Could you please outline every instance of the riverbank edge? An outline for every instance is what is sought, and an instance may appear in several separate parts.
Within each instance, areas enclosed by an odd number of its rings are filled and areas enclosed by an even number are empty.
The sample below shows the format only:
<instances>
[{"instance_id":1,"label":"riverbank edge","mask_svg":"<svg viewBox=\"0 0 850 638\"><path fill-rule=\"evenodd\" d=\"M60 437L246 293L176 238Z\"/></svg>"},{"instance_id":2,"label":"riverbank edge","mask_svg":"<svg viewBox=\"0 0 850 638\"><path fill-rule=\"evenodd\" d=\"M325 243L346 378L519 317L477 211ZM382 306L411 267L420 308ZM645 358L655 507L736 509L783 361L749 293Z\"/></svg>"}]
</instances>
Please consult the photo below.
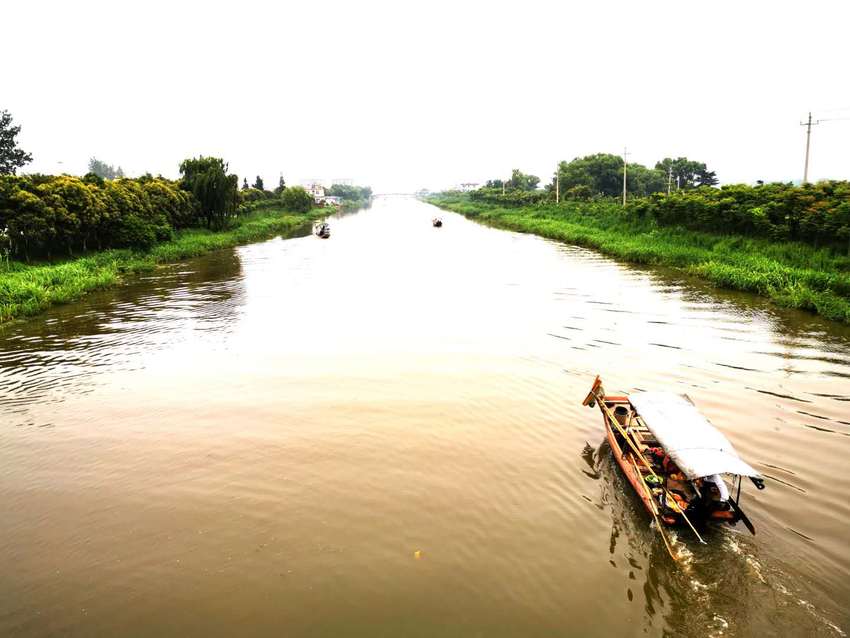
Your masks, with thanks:
<instances>
[{"instance_id":1,"label":"riverbank edge","mask_svg":"<svg viewBox=\"0 0 850 638\"><path fill-rule=\"evenodd\" d=\"M151 271L161 264L174 263L213 251L264 240L277 236L289 237L312 221L327 214L327 209L315 208L306 213L294 213L278 208L266 208L246 214L229 229L215 232L205 229L188 229L176 232L174 239L157 245L149 251L144 252L127 249L114 249L91 254L59 263L30 265L13 261L8 270L0 273L0 328L15 319L34 316L53 306L72 302L80 299L89 293L120 285L127 276Z\"/></svg>"},{"instance_id":2,"label":"riverbank edge","mask_svg":"<svg viewBox=\"0 0 850 638\"><path fill-rule=\"evenodd\" d=\"M490 204L446 199L439 196L428 196L423 201L493 227L531 234L589 248L630 263L659 265L676 269L725 289L752 292L768 299L779 306L808 311L839 323L850 324L850 299L829 289L817 290L806 284L806 280L824 274L810 269L800 269L783 263L779 260L762 259L765 263L756 268L749 264L734 263L733 254L705 247L705 238L713 235L707 233L660 227L642 231L631 225L624 225L622 230L594 225L592 216L578 215L571 216L559 208L557 218L546 215L546 208L503 208ZM718 247L730 238L716 234ZM844 273L829 273L839 278L847 278ZM765 240L748 240L757 243Z\"/></svg>"}]
</instances>

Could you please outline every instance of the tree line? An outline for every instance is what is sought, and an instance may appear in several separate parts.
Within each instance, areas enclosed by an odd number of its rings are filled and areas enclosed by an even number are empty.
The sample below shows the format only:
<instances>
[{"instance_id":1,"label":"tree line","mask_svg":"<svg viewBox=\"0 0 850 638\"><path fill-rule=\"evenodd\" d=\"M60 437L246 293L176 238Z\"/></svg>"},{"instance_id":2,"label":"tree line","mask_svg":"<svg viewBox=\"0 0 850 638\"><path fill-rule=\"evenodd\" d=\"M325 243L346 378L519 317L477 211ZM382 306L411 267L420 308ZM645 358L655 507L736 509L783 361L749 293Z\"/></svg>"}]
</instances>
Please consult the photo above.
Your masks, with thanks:
<instances>
[{"instance_id":1,"label":"tree line","mask_svg":"<svg viewBox=\"0 0 850 638\"><path fill-rule=\"evenodd\" d=\"M661 226L679 226L687 229L767 238L776 241L801 241L816 246L830 246L850 253L850 181L826 181L798 186L788 183L717 186L716 174L703 163L683 158L664 158L652 170L638 164L629 164L627 168L627 207L620 212L625 218L648 219ZM560 201L615 202L621 197L623 185L623 159L615 155L597 154L559 163L557 173ZM555 202L555 179L542 189L537 189L538 179L514 169L510 180L489 180L482 189L469 193L471 200L514 207L551 205Z\"/></svg>"},{"instance_id":2,"label":"tree line","mask_svg":"<svg viewBox=\"0 0 850 638\"><path fill-rule=\"evenodd\" d=\"M72 255L94 249L121 248L148 249L157 243L171 238L175 230L191 227L205 227L215 230L223 228L238 214L252 209L251 200L239 193L237 175L229 173L227 163L220 158L202 157L186 159L180 166L181 179L175 180L147 175L137 178L105 179L92 171L82 178L66 175L0 175L0 250L16 259L49 258L61 254ZM264 201L295 212L307 212L314 206L313 199L303 188L295 187L264 197Z\"/></svg>"},{"instance_id":3,"label":"tree line","mask_svg":"<svg viewBox=\"0 0 850 638\"><path fill-rule=\"evenodd\" d=\"M625 214L654 220L657 224L726 234L730 233L768 238L777 241L801 241L817 246L845 247L850 256L850 181L824 181L800 186L782 183L762 184L752 186L739 184L713 188L702 187L673 192L669 195L658 193L629 202Z\"/></svg>"},{"instance_id":4,"label":"tree line","mask_svg":"<svg viewBox=\"0 0 850 638\"><path fill-rule=\"evenodd\" d=\"M245 179L240 192L237 175L229 173L228 165L223 159L203 156L184 160L180 166L180 179L172 180L147 174L137 179L126 178L123 169L93 157L89 161L89 172L82 178L66 175L55 176L38 174L17 176L17 171L32 160L32 155L19 148L16 139L21 127L13 125L11 114L0 110L0 255L27 259L67 254L93 249L120 248L149 249L154 244L171 238L175 230L191 227L224 228L237 214L263 207L277 206L293 212L306 213L315 205L313 197L301 187L287 187L282 175L274 191L265 190L262 178L257 176L252 188ZM336 185L340 198L358 201L371 198L371 189Z\"/></svg>"},{"instance_id":5,"label":"tree line","mask_svg":"<svg viewBox=\"0 0 850 638\"><path fill-rule=\"evenodd\" d=\"M551 180L542 190L537 189L541 178L514 169L510 179L503 180L499 179L488 180L483 188L474 191L473 199L522 205L556 198L556 188L559 198L581 200L618 197L622 195L624 162L622 157L611 154L599 153L560 162ZM718 182L715 172L709 170L704 163L682 157L661 159L652 169L637 163L629 163L626 172L626 193L632 197L645 197L657 192L686 190L707 186L715 186Z\"/></svg>"}]
</instances>

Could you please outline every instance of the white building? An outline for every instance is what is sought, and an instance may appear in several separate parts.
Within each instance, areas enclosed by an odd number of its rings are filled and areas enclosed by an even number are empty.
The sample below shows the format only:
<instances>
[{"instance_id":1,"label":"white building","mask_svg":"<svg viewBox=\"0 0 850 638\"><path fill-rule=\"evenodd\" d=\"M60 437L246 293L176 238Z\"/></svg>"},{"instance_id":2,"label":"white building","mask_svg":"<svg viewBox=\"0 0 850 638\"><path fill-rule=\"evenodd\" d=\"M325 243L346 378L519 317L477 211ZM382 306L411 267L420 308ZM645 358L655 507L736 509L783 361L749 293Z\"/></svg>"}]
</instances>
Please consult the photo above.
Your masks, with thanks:
<instances>
[{"instance_id":1,"label":"white building","mask_svg":"<svg viewBox=\"0 0 850 638\"><path fill-rule=\"evenodd\" d=\"M461 183L458 190L462 192L468 192L473 191L478 189L480 185L479 183Z\"/></svg>"},{"instance_id":2,"label":"white building","mask_svg":"<svg viewBox=\"0 0 850 638\"><path fill-rule=\"evenodd\" d=\"M311 194L313 198L316 203L320 203L324 200L325 196L325 191L324 187L321 183L313 181L304 183L304 188Z\"/></svg>"}]
</instances>

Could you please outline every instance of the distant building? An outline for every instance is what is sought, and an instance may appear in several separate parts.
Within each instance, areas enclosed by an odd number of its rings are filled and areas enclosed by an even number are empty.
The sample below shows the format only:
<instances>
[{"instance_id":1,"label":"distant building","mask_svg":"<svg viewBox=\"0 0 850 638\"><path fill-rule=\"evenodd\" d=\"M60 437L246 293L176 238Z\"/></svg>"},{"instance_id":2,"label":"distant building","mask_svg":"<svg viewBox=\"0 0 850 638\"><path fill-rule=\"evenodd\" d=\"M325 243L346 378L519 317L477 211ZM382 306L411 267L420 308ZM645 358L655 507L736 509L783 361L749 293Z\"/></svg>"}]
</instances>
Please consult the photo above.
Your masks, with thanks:
<instances>
[{"instance_id":1,"label":"distant building","mask_svg":"<svg viewBox=\"0 0 850 638\"><path fill-rule=\"evenodd\" d=\"M321 203L325 198L325 188L321 183L317 182L308 182L304 184L305 189L311 194L313 198L316 203Z\"/></svg>"},{"instance_id":2,"label":"distant building","mask_svg":"<svg viewBox=\"0 0 850 638\"><path fill-rule=\"evenodd\" d=\"M326 205L340 206L342 203L342 198L337 196L325 196L322 201Z\"/></svg>"},{"instance_id":3,"label":"distant building","mask_svg":"<svg viewBox=\"0 0 850 638\"><path fill-rule=\"evenodd\" d=\"M468 192L476 190L480 187L480 183L461 183L458 190L464 192Z\"/></svg>"}]
</instances>

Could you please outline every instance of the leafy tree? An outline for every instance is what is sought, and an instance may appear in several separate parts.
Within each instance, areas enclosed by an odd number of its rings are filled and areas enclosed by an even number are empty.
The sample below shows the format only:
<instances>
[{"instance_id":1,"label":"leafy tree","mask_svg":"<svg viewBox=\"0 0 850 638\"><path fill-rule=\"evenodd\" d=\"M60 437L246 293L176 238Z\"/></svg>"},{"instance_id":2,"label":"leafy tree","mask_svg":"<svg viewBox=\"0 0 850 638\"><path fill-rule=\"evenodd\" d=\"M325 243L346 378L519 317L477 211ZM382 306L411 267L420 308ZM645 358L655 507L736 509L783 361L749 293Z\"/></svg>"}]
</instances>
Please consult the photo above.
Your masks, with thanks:
<instances>
[{"instance_id":1,"label":"leafy tree","mask_svg":"<svg viewBox=\"0 0 850 638\"><path fill-rule=\"evenodd\" d=\"M666 175L661 171L657 169L650 169L640 164L629 164L627 170L627 193L641 197L666 190Z\"/></svg>"},{"instance_id":2,"label":"leafy tree","mask_svg":"<svg viewBox=\"0 0 850 638\"><path fill-rule=\"evenodd\" d=\"M622 191L623 158L617 155L601 153L574 159L570 162L560 162L558 170L562 192L577 186L586 186L595 194L604 196L617 197Z\"/></svg>"},{"instance_id":3,"label":"leafy tree","mask_svg":"<svg viewBox=\"0 0 850 638\"><path fill-rule=\"evenodd\" d=\"M718 182L714 171L708 171L705 163L693 161L683 157L673 159L668 157L655 164L655 168L661 171L666 178L672 171L672 183L674 188L683 189L696 188L700 186L715 186Z\"/></svg>"},{"instance_id":4,"label":"leafy tree","mask_svg":"<svg viewBox=\"0 0 850 638\"><path fill-rule=\"evenodd\" d=\"M326 193L331 196L339 197L344 200L353 201L357 201L368 200L372 195L372 191L370 187L360 187L351 185L337 184L332 184Z\"/></svg>"},{"instance_id":5,"label":"leafy tree","mask_svg":"<svg viewBox=\"0 0 850 638\"><path fill-rule=\"evenodd\" d=\"M526 175L517 169L513 169L511 178L507 185L511 189L526 191L532 191L536 189L540 181L539 177L532 175Z\"/></svg>"},{"instance_id":6,"label":"leafy tree","mask_svg":"<svg viewBox=\"0 0 850 638\"><path fill-rule=\"evenodd\" d=\"M264 186L262 178L258 175L253 186L256 189L262 191L264 190Z\"/></svg>"},{"instance_id":7,"label":"leafy tree","mask_svg":"<svg viewBox=\"0 0 850 638\"><path fill-rule=\"evenodd\" d=\"M312 196L302 187L297 186L285 189L281 195L281 204L287 209L296 212L307 213L314 205L314 201Z\"/></svg>"},{"instance_id":8,"label":"leafy tree","mask_svg":"<svg viewBox=\"0 0 850 638\"><path fill-rule=\"evenodd\" d=\"M286 186L284 178L283 179L282 173L279 178L279 182L278 187L274 189L274 193L275 195L279 195L285 190Z\"/></svg>"},{"instance_id":9,"label":"leafy tree","mask_svg":"<svg viewBox=\"0 0 850 638\"><path fill-rule=\"evenodd\" d=\"M160 177L148 179L140 178L144 192L151 204L151 208L164 214L171 227L178 229L193 226L198 222L198 212L196 202L190 193L181 189L172 181Z\"/></svg>"},{"instance_id":10,"label":"leafy tree","mask_svg":"<svg viewBox=\"0 0 850 638\"><path fill-rule=\"evenodd\" d=\"M49 243L55 234L55 230L46 205L38 195L32 192L32 183L20 181L6 185L0 205L0 214L3 218L3 225L8 228L9 237L13 254L22 254L28 263L32 253L46 251L49 255Z\"/></svg>"},{"instance_id":11,"label":"leafy tree","mask_svg":"<svg viewBox=\"0 0 850 638\"><path fill-rule=\"evenodd\" d=\"M247 177L243 178L242 190L246 190L250 188L250 187L247 181Z\"/></svg>"},{"instance_id":12,"label":"leafy tree","mask_svg":"<svg viewBox=\"0 0 850 638\"><path fill-rule=\"evenodd\" d=\"M92 156L89 161L88 167L89 173L93 174L103 179L111 179L122 178L125 176L123 170L120 166L116 169L116 168Z\"/></svg>"},{"instance_id":13,"label":"leafy tree","mask_svg":"<svg viewBox=\"0 0 850 638\"><path fill-rule=\"evenodd\" d=\"M12 125L12 116L8 111L4 110L0 112L0 175L15 175L17 170L32 161L32 155L24 151L18 147L15 139L19 132L21 127Z\"/></svg>"},{"instance_id":14,"label":"leafy tree","mask_svg":"<svg viewBox=\"0 0 850 638\"><path fill-rule=\"evenodd\" d=\"M206 219L207 226L211 228L222 228L225 224L227 217L235 211L238 200L238 176L227 173L228 167L222 158L206 157L201 157L184 160L179 168L182 176L181 184L182 188L192 193L199 203L201 215Z\"/></svg>"},{"instance_id":15,"label":"leafy tree","mask_svg":"<svg viewBox=\"0 0 850 638\"><path fill-rule=\"evenodd\" d=\"M99 213L96 207L92 191L79 178L63 175L39 186L38 190L42 200L50 209L49 215L53 220L57 243L72 256L74 244L81 242L85 250L87 241L92 229L97 226Z\"/></svg>"},{"instance_id":16,"label":"leafy tree","mask_svg":"<svg viewBox=\"0 0 850 638\"><path fill-rule=\"evenodd\" d=\"M248 203L258 201L266 198L265 196L265 192L254 188L250 188L246 189L242 189L239 194L242 203Z\"/></svg>"},{"instance_id":17,"label":"leafy tree","mask_svg":"<svg viewBox=\"0 0 850 638\"><path fill-rule=\"evenodd\" d=\"M485 184L484 188L491 189L501 189L504 183L505 184L507 183L500 179L493 180L488 180Z\"/></svg>"}]
</instances>

